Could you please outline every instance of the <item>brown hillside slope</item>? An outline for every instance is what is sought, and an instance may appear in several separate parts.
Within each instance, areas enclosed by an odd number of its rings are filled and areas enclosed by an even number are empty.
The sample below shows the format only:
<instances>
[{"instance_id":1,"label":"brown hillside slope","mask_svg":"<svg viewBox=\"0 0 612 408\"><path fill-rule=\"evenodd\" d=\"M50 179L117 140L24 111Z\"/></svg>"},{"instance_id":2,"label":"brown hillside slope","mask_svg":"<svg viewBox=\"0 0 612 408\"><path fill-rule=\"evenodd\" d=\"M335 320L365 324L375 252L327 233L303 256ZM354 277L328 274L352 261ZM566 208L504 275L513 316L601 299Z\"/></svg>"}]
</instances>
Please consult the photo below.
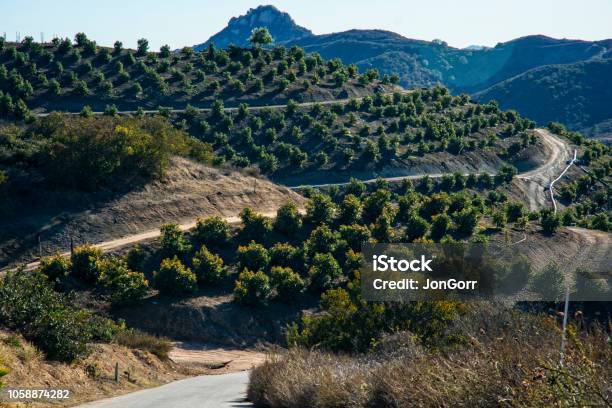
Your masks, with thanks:
<instances>
[{"instance_id":1,"label":"brown hillside slope","mask_svg":"<svg viewBox=\"0 0 612 408\"><path fill-rule=\"evenodd\" d=\"M263 213L273 211L286 202L292 201L299 205L304 202L302 197L288 189L274 184L262 178L255 177L233 170L207 167L182 158L174 158L166 176L163 180L151 182L125 193L109 197L85 194L78 196L69 196L64 201L58 192L41 192L38 204L19 210L10 216L0 217L0 266L33 259L38 256L38 238L40 234L43 255L69 250L71 236L75 245L87 242L95 243L150 231L165 223L175 222L185 224L195 221L195 217L215 215L234 217L247 206Z\"/></svg>"}]
</instances>

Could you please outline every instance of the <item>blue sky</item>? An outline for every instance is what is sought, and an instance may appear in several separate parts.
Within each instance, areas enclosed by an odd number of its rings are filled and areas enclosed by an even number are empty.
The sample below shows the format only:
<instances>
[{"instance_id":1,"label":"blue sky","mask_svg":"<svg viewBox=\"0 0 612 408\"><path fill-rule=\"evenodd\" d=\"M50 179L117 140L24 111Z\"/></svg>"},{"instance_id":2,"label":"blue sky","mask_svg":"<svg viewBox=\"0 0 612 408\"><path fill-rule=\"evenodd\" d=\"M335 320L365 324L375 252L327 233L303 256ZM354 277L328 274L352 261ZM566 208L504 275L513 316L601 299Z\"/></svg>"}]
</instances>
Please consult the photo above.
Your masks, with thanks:
<instances>
[{"instance_id":1,"label":"blue sky","mask_svg":"<svg viewBox=\"0 0 612 408\"><path fill-rule=\"evenodd\" d=\"M287 12L300 24L319 34L341 31L353 28L378 28L394 31L407 37L427 40L441 39L454 46L461 47L476 44L492 46L499 42L530 34L543 34L559 38L576 38L592 40L612 38L612 0L403 0L292 0L267 2L243 0L178 0L158 2L139 0L68 1L64 0L0 0L0 36L5 31L9 40L14 40L16 31L22 36L31 35L38 40L42 31L48 41L53 35L73 37L76 32L82 31L102 45L110 45L119 38L126 46L134 47L138 38L146 37L154 49L166 43L175 48L202 42L225 26L231 17L243 14L250 8L262 4L272 4Z\"/></svg>"}]
</instances>

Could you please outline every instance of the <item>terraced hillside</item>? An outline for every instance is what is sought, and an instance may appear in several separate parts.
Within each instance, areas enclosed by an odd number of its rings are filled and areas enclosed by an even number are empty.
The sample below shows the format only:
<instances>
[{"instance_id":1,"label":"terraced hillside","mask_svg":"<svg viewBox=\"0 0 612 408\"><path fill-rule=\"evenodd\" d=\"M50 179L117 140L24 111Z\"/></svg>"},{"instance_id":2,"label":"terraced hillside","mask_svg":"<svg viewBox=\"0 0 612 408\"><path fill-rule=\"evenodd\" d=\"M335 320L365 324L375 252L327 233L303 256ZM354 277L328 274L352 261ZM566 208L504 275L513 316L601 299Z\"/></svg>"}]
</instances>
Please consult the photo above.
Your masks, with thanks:
<instances>
[{"instance_id":1,"label":"terraced hillside","mask_svg":"<svg viewBox=\"0 0 612 408\"><path fill-rule=\"evenodd\" d=\"M190 109L172 116L173 122L204 142L211 144L218 157L217 161L224 161L238 167L256 166L275 180L291 185L341 181L347 181L350 176L365 178L394 175L457 171L488 171L493 173L509 162L524 167L529 160L536 162L542 155L542 147L533 133L534 123L521 117L515 111L502 111L494 104L476 105L465 95L452 97L445 88L433 88L429 90L419 90L389 94L377 93L371 97L355 98L338 103L300 105L291 100L284 108L251 109L245 104L234 110L225 111L220 102L214 102L212 110L203 113Z\"/></svg>"},{"instance_id":2,"label":"terraced hillside","mask_svg":"<svg viewBox=\"0 0 612 408\"><path fill-rule=\"evenodd\" d=\"M116 42L114 48L101 47L81 33L75 36L75 41L68 39L54 39L52 43L39 44L27 36L20 44L8 43L0 39L0 108L0 117L21 119L28 115L28 109L45 110L79 111L86 105L97 111L116 108L124 110L142 107L155 109L159 106L184 107L189 103L200 107L208 106L216 99L223 99L227 105L244 102L260 105L286 102L290 98L306 101L326 100L371 94L380 82L377 72L372 70L360 75L355 66L345 66L337 59L324 62L318 54L307 54L299 47L266 49L258 47L217 49L212 45L203 52L196 52L187 47L178 52L172 52L166 45L157 52L150 51L146 38L139 40L137 50L124 49L120 42Z\"/></svg>"}]
</instances>

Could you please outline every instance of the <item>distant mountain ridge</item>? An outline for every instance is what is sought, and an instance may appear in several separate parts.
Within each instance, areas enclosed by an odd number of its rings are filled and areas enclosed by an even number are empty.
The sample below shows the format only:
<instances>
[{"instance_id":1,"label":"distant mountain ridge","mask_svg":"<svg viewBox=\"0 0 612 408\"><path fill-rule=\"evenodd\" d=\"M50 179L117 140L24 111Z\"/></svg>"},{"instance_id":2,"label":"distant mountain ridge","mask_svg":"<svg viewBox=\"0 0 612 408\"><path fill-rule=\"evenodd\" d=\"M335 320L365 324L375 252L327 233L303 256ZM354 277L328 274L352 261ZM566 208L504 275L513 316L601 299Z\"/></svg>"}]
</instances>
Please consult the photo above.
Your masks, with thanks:
<instances>
[{"instance_id":1,"label":"distant mountain ridge","mask_svg":"<svg viewBox=\"0 0 612 408\"><path fill-rule=\"evenodd\" d=\"M217 33L204 43L192 47L198 51L205 48L211 43L220 48L224 48L232 44L240 46L244 46L248 45L248 38L253 28L258 27L267 27L275 41L280 43L296 39L305 36L311 36L314 34L309 30L296 24L288 13L282 12L272 5L260 6L254 9L249 9L245 15L231 18L226 28Z\"/></svg>"},{"instance_id":2,"label":"distant mountain ridge","mask_svg":"<svg viewBox=\"0 0 612 408\"><path fill-rule=\"evenodd\" d=\"M407 38L399 34L383 30L367 30L355 29L331 34L315 35L309 30L296 24L291 17L272 6L260 6L248 11L246 15L230 19L227 27L202 44L195 46L198 51L211 43L223 48L231 44L245 46L252 28L263 26L268 28L277 43L288 46L297 45L309 52L318 52L325 59L340 58L346 64L355 64L361 69L376 68L383 74L397 73L400 77L400 84L405 87L427 87L438 84L446 86L454 93L478 94L480 99L495 96L502 106L515 108L525 115L539 110L527 93L509 96L507 92L498 92L494 86L508 87L504 82L538 68L549 66L578 64L612 58L612 40L590 41L551 38L541 35L526 36L498 44L494 47L483 47L475 46L462 49L451 47L441 40L427 41ZM543 91L541 103L559 107L571 105L569 94ZM593 126L595 115L585 109L566 124L571 128ZM562 81L578 89L588 78L582 75L571 78L571 72L581 72L581 67L573 71L566 68L561 69L566 75ZM537 70L537 77L545 83L541 75L557 75L560 70ZM553 117L570 118L560 112L543 115L535 114L534 119ZM599 78L601 86L612 88L612 75ZM520 80L520 88L525 89L525 78L532 78L528 76ZM546 99L546 95L567 100ZM604 100L608 105L612 105L612 100Z\"/></svg>"},{"instance_id":3,"label":"distant mountain ridge","mask_svg":"<svg viewBox=\"0 0 612 408\"><path fill-rule=\"evenodd\" d=\"M561 122L574 129L579 129L589 136L609 139L612 135L612 128L609 123L612 116L612 59L594 59L570 64L549 65L532 69L497 84L472 96L479 101L499 100L503 109L512 108L541 123L546 123L552 121Z\"/></svg>"}]
</instances>

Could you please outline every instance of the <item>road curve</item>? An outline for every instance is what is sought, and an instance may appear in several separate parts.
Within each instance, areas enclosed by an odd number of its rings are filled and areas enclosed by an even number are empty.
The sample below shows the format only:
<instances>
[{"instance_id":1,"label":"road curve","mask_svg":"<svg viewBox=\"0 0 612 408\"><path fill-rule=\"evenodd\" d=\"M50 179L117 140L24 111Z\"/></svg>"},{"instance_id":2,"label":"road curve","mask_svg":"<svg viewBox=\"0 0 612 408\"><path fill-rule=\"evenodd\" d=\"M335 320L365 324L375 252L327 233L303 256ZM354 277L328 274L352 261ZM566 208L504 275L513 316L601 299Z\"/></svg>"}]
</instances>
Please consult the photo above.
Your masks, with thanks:
<instances>
[{"instance_id":1,"label":"road curve","mask_svg":"<svg viewBox=\"0 0 612 408\"><path fill-rule=\"evenodd\" d=\"M541 186L540 191L534 189L531 194L539 194L550 182L560 169L565 166L565 162L570 155L569 145L557 136L544 129L536 129L544 144L547 145L550 151L550 155L546 162L537 168L517 175L517 178L530 181L534 186L537 184ZM157 238L160 234L159 228L141 233L95 244L93 246L99 248L104 251L108 251L128 245L155 238ZM443 177L443 173L420 174L382 178L390 182L396 182L406 179L418 179L422 177L427 176L434 178ZM296 189L308 187L316 188L347 185L348 182L293 186L288 188ZM195 227L195 221L179 225L182 231L186 231ZM25 265L25 270L34 270L39 264L38 260ZM224 217L228 223L239 223L240 219L236 216ZM260 214L265 216L272 217L276 216L274 211ZM367 184L375 183L378 179L361 180ZM66 257L71 254L67 252L61 255Z\"/></svg>"},{"instance_id":2,"label":"road curve","mask_svg":"<svg viewBox=\"0 0 612 408\"><path fill-rule=\"evenodd\" d=\"M96 401L78 406L77 408L227 408L252 407L251 403L245 401L249 375L249 371L242 371L233 373L220 375L206 375L189 378L169 383L159 387L142 390L116 397Z\"/></svg>"},{"instance_id":3,"label":"road curve","mask_svg":"<svg viewBox=\"0 0 612 408\"><path fill-rule=\"evenodd\" d=\"M569 156L569 148L566 142L557 136L545 129L536 129L535 132L541 137L542 141L551 152L545 163L532 170L518 174L516 177L525 180L534 180L543 186L548 186L549 180L565 162ZM419 179L425 176L433 178L439 178L449 173L424 173L420 174L376 178L361 180L364 184L371 184L375 183L380 179L390 182L398 182L405 179ZM345 182L317 184L297 185L287 187L293 189L297 189L310 187L317 188L348 185L349 181ZM470 173L464 173L465 176ZM477 175L482 173L473 173Z\"/></svg>"}]
</instances>

